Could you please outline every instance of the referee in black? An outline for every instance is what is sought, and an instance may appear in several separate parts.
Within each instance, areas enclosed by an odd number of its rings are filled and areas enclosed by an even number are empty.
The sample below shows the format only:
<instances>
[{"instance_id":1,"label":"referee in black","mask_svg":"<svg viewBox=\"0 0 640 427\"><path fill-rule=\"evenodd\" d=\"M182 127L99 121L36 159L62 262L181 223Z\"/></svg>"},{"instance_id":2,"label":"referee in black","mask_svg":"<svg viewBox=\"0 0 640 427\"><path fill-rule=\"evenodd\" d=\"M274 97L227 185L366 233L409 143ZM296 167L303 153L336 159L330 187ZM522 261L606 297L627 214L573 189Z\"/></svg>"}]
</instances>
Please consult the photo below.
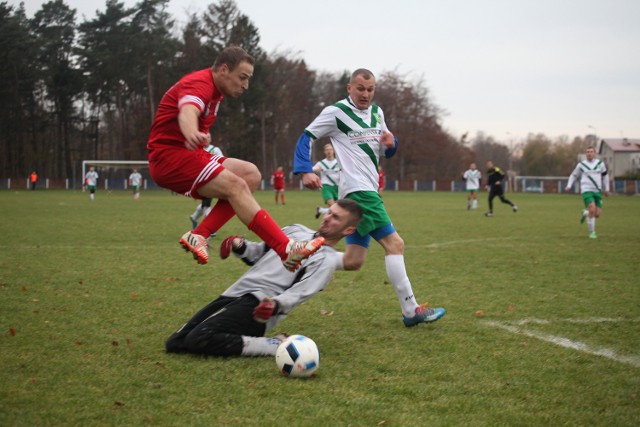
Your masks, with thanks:
<instances>
[{"instance_id":1,"label":"referee in black","mask_svg":"<svg viewBox=\"0 0 640 427\"><path fill-rule=\"evenodd\" d=\"M504 189L502 183L506 175L499 167L495 166L491 160L486 161L487 170L486 174L488 180L487 184L489 188L489 197L488 199L489 209L484 215L488 217L493 217L493 200L496 196L500 198L501 202L510 205L514 213L518 210L518 206L504 197Z\"/></svg>"}]
</instances>

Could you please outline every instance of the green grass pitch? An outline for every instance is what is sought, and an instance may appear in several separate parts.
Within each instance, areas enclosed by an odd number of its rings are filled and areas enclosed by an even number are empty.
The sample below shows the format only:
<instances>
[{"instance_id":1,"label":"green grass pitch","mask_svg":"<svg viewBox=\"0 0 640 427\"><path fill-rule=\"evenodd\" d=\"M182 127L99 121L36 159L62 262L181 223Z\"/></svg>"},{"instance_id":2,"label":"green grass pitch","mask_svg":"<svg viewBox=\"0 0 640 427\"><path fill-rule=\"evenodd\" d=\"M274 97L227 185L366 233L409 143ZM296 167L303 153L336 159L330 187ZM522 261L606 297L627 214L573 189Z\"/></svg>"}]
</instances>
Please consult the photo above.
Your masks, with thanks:
<instances>
[{"instance_id":1,"label":"green grass pitch","mask_svg":"<svg viewBox=\"0 0 640 427\"><path fill-rule=\"evenodd\" d=\"M307 334L320 346L321 364L316 379L298 380L281 377L272 358L207 358L164 354L164 340L187 319L226 288L246 269L238 260L219 261L214 245L211 263L201 267L177 245L178 239L190 226L188 218L197 202L164 191L143 192L139 202L132 201L130 193L98 191L94 203L81 191L1 191L0 206L0 426L78 426L101 425L222 426L597 425L636 426L640 417L640 197L607 197L603 215L597 224L598 240L588 240L586 226L578 223L582 199L568 195L508 194L521 210L513 214L507 205L495 204L494 218L485 218L486 194L481 192L478 211L466 211L465 193L385 193L384 200L397 229L405 240L407 269L418 301L447 308L446 316L433 324L404 328L398 302L385 274L382 250L374 244L364 267L360 272L339 272L326 290L295 310L276 332ZM257 192L256 197L281 225L298 222L314 227L319 193L288 191L286 206L275 206L272 192ZM228 234L252 235L234 218L213 241L215 245Z\"/></svg>"}]
</instances>

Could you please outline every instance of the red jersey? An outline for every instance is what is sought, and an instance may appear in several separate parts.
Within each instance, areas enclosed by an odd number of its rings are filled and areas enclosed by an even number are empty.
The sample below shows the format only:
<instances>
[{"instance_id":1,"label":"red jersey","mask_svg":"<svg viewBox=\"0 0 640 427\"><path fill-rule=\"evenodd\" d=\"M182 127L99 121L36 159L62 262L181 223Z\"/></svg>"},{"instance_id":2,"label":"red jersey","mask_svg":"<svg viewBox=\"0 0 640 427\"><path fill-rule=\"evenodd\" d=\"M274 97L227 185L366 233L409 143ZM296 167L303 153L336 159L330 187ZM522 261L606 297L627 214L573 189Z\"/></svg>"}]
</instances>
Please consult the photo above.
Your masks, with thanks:
<instances>
[{"instance_id":1,"label":"red jersey","mask_svg":"<svg viewBox=\"0 0 640 427\"><path fill-rule=\"evenodd\" d=\"M285 175L284 171L275 171L272 176L273 184L274 189L284 189L284 181Z\"/></svg>"},{"instance_id":2,"label":"red jersey","mask_svg":"<svg viewBox=\"0 0 640 427\"><path fill-rule=\"evenodd\" d=\"M385 173L384 171L380 171L378 172L379 176L379 188L385 189L384 188L385 177Z\"/></svg>"},{"instance_id":3,"label":"red jersey","mask_svg":"<svg viewBox=\"0 0 640 427\"><path fill-rule=\"evenodd\" d=\"M181 106L188 104L195 105L202 113L199 118L199 130L206 134L215 121L222 95L215 86L213 80L212 70L208 68L186 75L181 79L165 93L160 102L151 129L147 147L149 149L154 142L161 141L173 145L184 146L185 139L180 129L177 118Z\"/></svg>"}]
</instances>

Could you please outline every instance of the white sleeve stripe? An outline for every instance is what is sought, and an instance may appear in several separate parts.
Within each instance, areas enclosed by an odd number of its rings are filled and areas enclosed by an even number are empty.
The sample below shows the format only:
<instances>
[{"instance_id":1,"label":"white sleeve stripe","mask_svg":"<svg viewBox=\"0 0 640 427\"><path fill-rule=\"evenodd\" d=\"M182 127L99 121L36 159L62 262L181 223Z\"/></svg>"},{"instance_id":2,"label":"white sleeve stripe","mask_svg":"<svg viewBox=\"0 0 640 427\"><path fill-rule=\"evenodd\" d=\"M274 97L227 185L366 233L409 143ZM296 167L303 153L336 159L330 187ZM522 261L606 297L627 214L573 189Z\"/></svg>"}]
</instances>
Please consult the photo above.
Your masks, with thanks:
<instances>
[{"instance_id":1,"label":"white sleeve stripe","mask_svg":"<svg viewBox=\"0 0 640 427\"><path fill-rule=\"evenodd\" d=\"M195 96L191 95L186 95L179 100L178 105L179 108L186 104L196 104L202 112L205 108L204 102L199 98Z\"/></svg>"}]
</instances>

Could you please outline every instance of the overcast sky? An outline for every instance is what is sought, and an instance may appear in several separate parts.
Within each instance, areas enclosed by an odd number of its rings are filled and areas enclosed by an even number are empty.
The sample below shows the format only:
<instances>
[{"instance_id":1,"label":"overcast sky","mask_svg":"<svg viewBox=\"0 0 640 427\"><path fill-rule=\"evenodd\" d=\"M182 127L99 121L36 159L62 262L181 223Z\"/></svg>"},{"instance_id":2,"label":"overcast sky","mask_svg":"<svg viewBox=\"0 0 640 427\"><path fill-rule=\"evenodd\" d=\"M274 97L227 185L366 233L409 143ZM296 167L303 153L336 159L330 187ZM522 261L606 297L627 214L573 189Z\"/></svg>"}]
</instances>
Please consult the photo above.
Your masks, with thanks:
<instances>
[{"instance_id":1,"label":"overcast sky","mask_svg":"<svg viewBox=\"0 0 640 427\"><path fill-rule=\"evenodd\" d=\"M259 29L262 48L268 52L296 52L313 70L336 72L364 67L378 74L394 70L412 80L422 78L434 102L446 112L442 125L454 136L482 131L501 142L518 141L533 133L543 133L552 138L564 135L571 137L595 133L600 137L617 138L621 137L640 138L640 0L370 0L366 1L340 0L307 1L301 0L236 0L238 7ZM181 26L186 20L187 12L202 12L212 0L170 0L169 10ZM68 5L77 9L79 21L95 17L96 10L104 10L106 0L64 0ZM43 4L42 0L25 0L25 7L29 17ZM138 1L124 0L128 7ZM9 4L18 4L20 0L9 0Z\"/></svg>"}]
</instances>

